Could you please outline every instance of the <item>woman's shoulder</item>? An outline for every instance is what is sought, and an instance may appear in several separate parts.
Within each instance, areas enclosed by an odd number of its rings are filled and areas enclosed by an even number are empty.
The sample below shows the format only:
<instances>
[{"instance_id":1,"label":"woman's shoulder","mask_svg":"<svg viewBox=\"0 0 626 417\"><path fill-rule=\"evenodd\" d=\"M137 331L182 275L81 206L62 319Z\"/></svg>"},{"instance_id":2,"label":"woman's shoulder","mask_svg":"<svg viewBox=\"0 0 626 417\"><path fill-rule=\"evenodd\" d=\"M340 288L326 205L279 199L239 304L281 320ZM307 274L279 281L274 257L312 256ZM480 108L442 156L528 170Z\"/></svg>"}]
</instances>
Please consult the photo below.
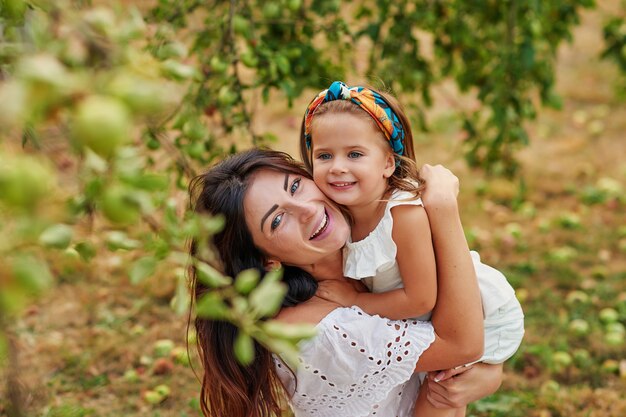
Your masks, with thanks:
<instances>
[{"instance_id":1,"label":"woman's shoulder","mask_svg":"<svg viewBox=\"0 0 626 417\"><path fill-rule=\"evenodd\" d=\"M307 301L292 307L286 307L282 308L275 318L280 322L291 324L292 323L306 323L316 325L320 322L327 316L340 306L337 304L314 296L314 297Z\"/></svg>"}]
</instances>

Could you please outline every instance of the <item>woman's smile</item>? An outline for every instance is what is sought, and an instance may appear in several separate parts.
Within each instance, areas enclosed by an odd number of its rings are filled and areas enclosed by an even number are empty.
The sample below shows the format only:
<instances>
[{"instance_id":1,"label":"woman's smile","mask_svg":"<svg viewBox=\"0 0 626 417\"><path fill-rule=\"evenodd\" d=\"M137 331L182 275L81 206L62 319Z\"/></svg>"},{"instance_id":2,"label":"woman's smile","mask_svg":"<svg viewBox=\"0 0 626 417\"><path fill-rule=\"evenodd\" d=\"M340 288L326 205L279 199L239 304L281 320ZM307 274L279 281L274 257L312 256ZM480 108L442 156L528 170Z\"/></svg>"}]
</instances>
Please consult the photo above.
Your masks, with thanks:
<instances>
[{"instance_id":1,"label":"woman's smile","mask_svg":"<svg viewBox=\"0 0 626 417\"><path fill-rule=\"evenodd\" d=\"M322 221L320 223L318 227L315 231L311 236L309 240L312 240L318 238L323 238L322 236L324 233L328 228L330 223L330 219L326 209L324 209Z\"/></svg>"},{"instance_id":2,"label":"woman's smile","mask_svg":"<svg viewBox=\"0 0 626 417\"><path fill-rule=\"evenodd\" d=\"M349 235L349 227L339 208L321 192L312 180L267 169L256 173L247 190L244 199L245 217L255 244L269 256L280 258L283 263L294 265L312 264L343 247Z\"/></svg>"}]
</instances>

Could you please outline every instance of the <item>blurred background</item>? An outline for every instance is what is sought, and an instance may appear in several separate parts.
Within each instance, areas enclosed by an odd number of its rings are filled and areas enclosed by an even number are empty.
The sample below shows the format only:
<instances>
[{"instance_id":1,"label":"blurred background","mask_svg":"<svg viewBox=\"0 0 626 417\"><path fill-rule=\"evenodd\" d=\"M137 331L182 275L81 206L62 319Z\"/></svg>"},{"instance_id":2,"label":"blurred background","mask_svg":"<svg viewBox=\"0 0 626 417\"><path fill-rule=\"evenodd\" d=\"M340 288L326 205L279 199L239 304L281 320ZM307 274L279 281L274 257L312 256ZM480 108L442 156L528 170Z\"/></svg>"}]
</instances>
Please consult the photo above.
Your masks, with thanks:
<instances>
[{"instance_id":1,"label":"blurred background","mask_svg":"<svg viewBox=\"0 0 626 417\"><path fill-rule=\"evenodd\" d=\"M189 329L186 247L189 237L203 238L219 229L220 219L199 219L186 214L188 180L226 155L253 146L267 146L297 155L301 118L308 102L335 79L392 91L411 115L418 163L443 163L460 177L462 218L470 245L488 263L505 272L526 312L526 337L518 353L505 364L505 380L499 392L470 406L468 416L626 416L626 161L626 2L617 0L474 1L364 0L196 1L192 0L92 1L0 0L0 393L0 416L199 416L195 334ZM207 274L221 294L196 313L218 318L227 317L229 297L248 297L223 291L233 280L210 270ZM240 330L249 338L256 330Z\"/></svg>"}]
</instances>

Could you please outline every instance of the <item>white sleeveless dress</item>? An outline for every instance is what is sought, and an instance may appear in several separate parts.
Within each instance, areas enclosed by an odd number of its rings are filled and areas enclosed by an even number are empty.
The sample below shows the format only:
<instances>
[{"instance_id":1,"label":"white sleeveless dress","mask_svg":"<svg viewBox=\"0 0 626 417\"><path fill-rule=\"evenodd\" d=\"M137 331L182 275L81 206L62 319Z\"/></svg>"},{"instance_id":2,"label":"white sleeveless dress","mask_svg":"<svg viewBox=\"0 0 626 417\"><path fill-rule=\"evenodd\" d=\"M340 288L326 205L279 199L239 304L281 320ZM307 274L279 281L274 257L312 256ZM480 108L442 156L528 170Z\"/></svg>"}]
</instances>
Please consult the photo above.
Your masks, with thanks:
<instances>
[{"instance_id":1,"label":"white sleeveless dress","mask_svg":"<svg viewBox=\"0 0 626 417\"><path fill-rule=\"evenodd\" d=\"M412 193L396 190L392 194L388 202L382 219L373 231L365 238L356 242L349 241L344 248L343 256L344 262L344 276L354 279L362 280L373 293L380 293L403 287L398 265L396 260L397 248L392 238L393 220L391 209L399 205L424 206L421 199L414 199ZM481 361L489 363L501 363L513 355L520 345L524 332L524 316L514 290L501 272L481 262L479 254L471 250L471 255L475 268L481 295L485 320L485 351ZM430 313L418 318L424 320L430 318Z\"/></svg>"}]
</instances>

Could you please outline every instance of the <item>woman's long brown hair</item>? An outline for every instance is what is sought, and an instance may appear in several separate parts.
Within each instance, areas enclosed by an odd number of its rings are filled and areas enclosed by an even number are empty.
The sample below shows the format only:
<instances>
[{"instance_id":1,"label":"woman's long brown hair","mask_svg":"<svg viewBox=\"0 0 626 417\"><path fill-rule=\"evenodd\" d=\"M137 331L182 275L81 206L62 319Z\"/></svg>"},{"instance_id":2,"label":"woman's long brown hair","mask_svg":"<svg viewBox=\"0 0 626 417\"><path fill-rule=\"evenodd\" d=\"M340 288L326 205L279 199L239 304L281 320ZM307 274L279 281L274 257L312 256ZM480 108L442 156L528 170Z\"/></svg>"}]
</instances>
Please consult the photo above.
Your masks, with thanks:
<instances>
[{"instance_id":1,"label":"woman's long brown hair","mask_svg":"<svg viewBox=\"0 0 626 417\"><path fill-rule=\"evenodd\" d=\"M197 334L197 345L203 369L200 405L205 417L263 417L280 416L284 391L277 375L272 353L263 346L255 342L255 358L252 364L243 367L236 359L232 348L239 329L229 322L197 317L194 322ZM252 175L263 168L310 178L303 166L285 153L270 150L254 149L230 157L196 178L190 184L191 209L198 213L214 215L220 214L225 217L224 229L212 237L210 243L218 253L224 274L234 277L244 269L255 268L264 273L264 256L254 244L244 217L243 200ZM282 277L289 289L284 305L292 305L310 298L318 286L311 276L296 268L289 268ZM192 292L195 301L212 290L196 279L195 270L191 267ZM198 261L199 242L191 241L190 254Z\"/></svg>"}]
</instances>

